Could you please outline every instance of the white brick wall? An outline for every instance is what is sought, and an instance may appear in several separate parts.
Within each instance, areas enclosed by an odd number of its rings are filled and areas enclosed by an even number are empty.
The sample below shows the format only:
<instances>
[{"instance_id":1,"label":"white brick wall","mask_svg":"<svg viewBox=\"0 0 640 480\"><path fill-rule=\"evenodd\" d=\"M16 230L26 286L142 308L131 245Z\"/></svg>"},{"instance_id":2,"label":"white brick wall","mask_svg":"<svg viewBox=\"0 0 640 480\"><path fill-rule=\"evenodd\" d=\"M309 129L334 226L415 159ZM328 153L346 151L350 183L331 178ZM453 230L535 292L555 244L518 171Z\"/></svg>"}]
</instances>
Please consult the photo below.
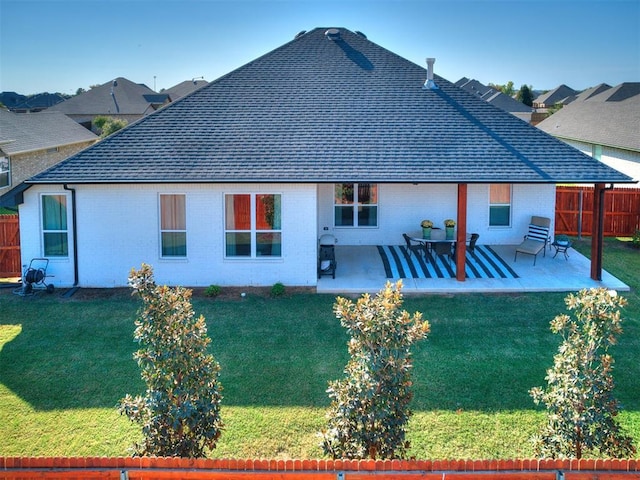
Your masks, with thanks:
<instances>
[{"instance_id":1,"label":"white brick wall","mask_svg":"<svg viewBox=\"0 0 640 480\"><path fill-rule=\"evenodd\" d=\"M272 285L278 281L291 286L315 285L317 276L316 185L297 186L293 185L133 185L121 185L89 186L77 185L77 221L79 284L84 287L104 287L125 286L130 268L138 268L144 262L153 266L157 282L184 286L231 285ZM224 259L222 211L224 193L241 193L265 192L282 194L282 257L275 259ZM187 259L164 259L160 258L158 193L186 193L187 213ZM39 193L63 193L62 188L35 186L25 192L25 201L20 210L23 262L42 255L40 235ZM73 263L71 254L67 259L52 259L49 270L57 277L51 282L60 287L73 285Z\"/></svg>"},{"instance_id":2,"label":"white brick wall","mask_svg":"<svg viewBox=\"0 0 640 480\"><path fill-rule=\"evenodd\" d=\"M292 286L314 286L317 281L317 243L320 235L330 233L336 236L340 245L402 244L402 232L418 232L420 221L426 217L442 228L445 218L456 218L457 188L455 184L417 185L379 184L379 227L363 229L333 227L333 185L219 185L213 184L163 185L76 185L77 223L79 285L83 287L105 287L126 286L129 271L144 262L153 266L158 283L189 286L272 285L277 282ZM259 193L282 194L282 257L271 259L224 259L223 202L225 193ZM512 226L501 228L488 227L488 184L468 185L468 232L480 233L480 244L515 244L521 241L532 215L555 217L555 187L551 185L513 185ZM187 259L163 259L159 256L159 193L186 194L187 216ZM40 221L40 193L65 194L69 196L69 226L71 230L71 195L60 186L32 186L24 195L25 203L20 206L21 238L23 264L28 264L31 258L42 256ZM71 286L74 282L73 235L70 235L70 258L52 258L47 273L56 276L50 280L57 287Z\"/></svg>"}]
</instances>

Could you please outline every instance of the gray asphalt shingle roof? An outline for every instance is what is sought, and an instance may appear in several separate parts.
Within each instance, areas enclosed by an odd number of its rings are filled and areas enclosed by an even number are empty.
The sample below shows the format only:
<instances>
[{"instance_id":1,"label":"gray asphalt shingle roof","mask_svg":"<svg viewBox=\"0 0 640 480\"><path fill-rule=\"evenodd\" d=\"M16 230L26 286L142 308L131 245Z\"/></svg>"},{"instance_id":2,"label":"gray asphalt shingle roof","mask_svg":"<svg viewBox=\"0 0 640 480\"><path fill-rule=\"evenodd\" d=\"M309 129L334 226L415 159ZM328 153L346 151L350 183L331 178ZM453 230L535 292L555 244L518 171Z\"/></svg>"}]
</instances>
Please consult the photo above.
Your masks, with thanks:
<instances>
[{"instance_id":1,"label":"gray asphalt shingle roof","mask_svg":"<svg viewBox=\"0 0 640 480\"><path fill-rule=\"evenodd\" d=\"M0 109L0 147L7 155L13 155L97 140L97 136L65 115L59 112L15 113Z\"/></svg>"},{"instance_id":2,"label":"gray asphalt shingle roof","mask_svg":"<svg viewBox=\"0 0 640 480\"><path fill-rule=\"evenodd\" d=\"M590 143L620 148L640 152L640 82L627 82L612 88L599 88L599 93L581 96L538 124L538 128L548 133L558 137Z\"/></svg>"},{"instance_id":3,"label":"gray asphalt shingle roof","mask_svg":"<svg viewBox=\"0 0 640 480\"><path fill-rule=\"evenodd\" d=\"M165 103L168 99L166 94L158 94L145 85L132 82L125 78L119 77L114 80L93 88L83 93L68 99L51 107L48 111L57 111L69 115L114 115L118 114L125 115L142 115L153 111L153 107Z\"/></svg>"},{"instance_id":4,"label":"gray asphalt shingle roof","mask_svg":"<svg viewBox=\"0 0 640 480\"><path fill-rule=\"evenodd\" d=\"M630 179L515 117L467 93L435 74L436 90L423 89L427 71L357 34L341 28L339 40L327 40L322 27L304 34L135 123L30 180L35 183L194 182L518 182L624 182Z\"/></svg>"}]
</instances>

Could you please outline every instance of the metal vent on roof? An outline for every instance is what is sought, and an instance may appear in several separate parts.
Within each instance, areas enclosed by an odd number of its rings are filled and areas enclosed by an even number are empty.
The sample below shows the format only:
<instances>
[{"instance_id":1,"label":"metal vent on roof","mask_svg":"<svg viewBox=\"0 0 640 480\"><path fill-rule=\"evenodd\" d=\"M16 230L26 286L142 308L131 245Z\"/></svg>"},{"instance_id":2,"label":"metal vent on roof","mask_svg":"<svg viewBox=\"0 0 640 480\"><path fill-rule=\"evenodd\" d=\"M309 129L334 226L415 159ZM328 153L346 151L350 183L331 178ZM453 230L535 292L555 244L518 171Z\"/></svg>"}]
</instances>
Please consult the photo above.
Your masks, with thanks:
<instances>
[{"instance_id":1,"label":"metal vent on roof","mask_svg":"<svg viewBox=\"0 0 640 480\"><path fill-rule=\"evenodd\" d=\"M328 29L325 33L326 38L330 40L334 41L340 38L340 32L339 30L335 28L330 28L332 29Z\"/></svg>"},{"instance_id":2,"label":"metal vent on roof","mask_svg":"<svg viewBox=\"0 0 640 480\"><path fill-rule=\"evenodd\" d=\"M367 39L367 36L365 34L360 31L355 31L356 34L366 39Z\"/></svg>"},{"instance_id":3,"label":"metal vent on roof","mask_svg":"<svg viewBox=\"0 0 640 480\"><path fill-rule=\"evenodd\" d=\"M296 39L305 34L306 32L306 30L303 30L301 31L295 35L294 39Z\"/></svg>"}]
</instances>

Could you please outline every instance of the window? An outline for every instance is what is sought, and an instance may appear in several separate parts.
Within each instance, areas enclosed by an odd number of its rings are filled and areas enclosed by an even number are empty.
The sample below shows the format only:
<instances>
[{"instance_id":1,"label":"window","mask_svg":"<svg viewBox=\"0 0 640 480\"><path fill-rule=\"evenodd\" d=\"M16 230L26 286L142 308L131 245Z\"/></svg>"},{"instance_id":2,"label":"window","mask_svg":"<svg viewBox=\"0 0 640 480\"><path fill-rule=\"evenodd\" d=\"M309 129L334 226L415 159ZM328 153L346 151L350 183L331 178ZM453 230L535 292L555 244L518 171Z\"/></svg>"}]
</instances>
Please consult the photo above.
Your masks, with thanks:
<instances>
[{"instance_id":1,"label":"window","mask_svg":"<svg viewBox=\"0 0 640 480\"><path fill-rule=\"evenodd\" d=\"M602 153L602 145L594 145L596 144L592 145L592 157L599 161L601 161Z\"/></svg>"},{"instance_id":2,"label":"window","mask_svg":"<svg viewBox=\"0 0 640 480\"><path fill-rule=\"evenodd\" d=\"M249 258L262 257L280 257L282 240L281 223L281 194L226 194L225 199L225 249L227 257L245 257Z\"/></svg>"},{"instance_id":3,"label":"window","mask_svg":"<svg viewBox=\"0 0 640 480\"><path fill-rule=\"evenodd\" d=\"M0 188L5 187L10 185L10 178L9 161L9 157L0 157Z\"/></svg>"},{"instance_id":4,"label":"window","mask_svg":"<svg viewBox=\"0 0 640 480\"><path fill-rule=\"evenodd\" d=\"M490 184L490 199L489 226L510 226L511 195L511 185L507 184Z\"/></svg>"},{"instance_id":5,"label":"window","mask_svg":"<svg viewBox=\"0 0 640 480\"><path fill-rule=\"evenodd\" d=\"M161 245L161 257L186 257L187 253L186 232L186 196L183 194L160 194L160 223Z\"/></svg>"},{"instance_id":6,"label":"window","mask_svg":"<svg viewBox=\"0 0 640 480\"><path fill-rule=\"evenodd\" d=\"M42 195L41 199L42 203L42 221L43 249L45 257L64 257L68 256L68 237L67 214L67 199L66 195Z\"/></svg>"},{"instance_id":7,"label":"window","mask_svg":"<svg viewBox=\"0 0 640 480\"><path fill-rule=\"evenodd\" d=\"M378 226L377 218L378 208L378 196L376 184L363 184L352 183L348 184L335 184L334 209L334 218L335 226L340 227L374 227Z\"/></svg>"}]
</instances>

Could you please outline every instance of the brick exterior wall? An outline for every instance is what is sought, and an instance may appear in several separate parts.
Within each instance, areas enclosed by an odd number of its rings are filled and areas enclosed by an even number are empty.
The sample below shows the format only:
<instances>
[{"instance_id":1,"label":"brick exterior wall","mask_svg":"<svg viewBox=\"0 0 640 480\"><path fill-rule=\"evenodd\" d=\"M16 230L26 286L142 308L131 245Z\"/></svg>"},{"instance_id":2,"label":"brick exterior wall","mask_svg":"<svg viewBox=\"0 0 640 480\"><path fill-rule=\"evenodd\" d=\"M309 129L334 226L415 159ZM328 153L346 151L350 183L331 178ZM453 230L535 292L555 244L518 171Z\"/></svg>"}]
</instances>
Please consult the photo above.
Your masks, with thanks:
<instances>
[{"instance_id":1,"label":"brick exterior wall","mask_svg":"<svg viewBox=\"0 0 640 480\"><path fill-rule=\"evenodd\" d=\"M0 188L0 195L5 193L25 180L38 173L58 163L85 148L95 143L95 140L67 146L58 147L56 151L41 150L20 154L10 156L10 167L11 183L9 186Z\"/></svg>"}]
</instances>

